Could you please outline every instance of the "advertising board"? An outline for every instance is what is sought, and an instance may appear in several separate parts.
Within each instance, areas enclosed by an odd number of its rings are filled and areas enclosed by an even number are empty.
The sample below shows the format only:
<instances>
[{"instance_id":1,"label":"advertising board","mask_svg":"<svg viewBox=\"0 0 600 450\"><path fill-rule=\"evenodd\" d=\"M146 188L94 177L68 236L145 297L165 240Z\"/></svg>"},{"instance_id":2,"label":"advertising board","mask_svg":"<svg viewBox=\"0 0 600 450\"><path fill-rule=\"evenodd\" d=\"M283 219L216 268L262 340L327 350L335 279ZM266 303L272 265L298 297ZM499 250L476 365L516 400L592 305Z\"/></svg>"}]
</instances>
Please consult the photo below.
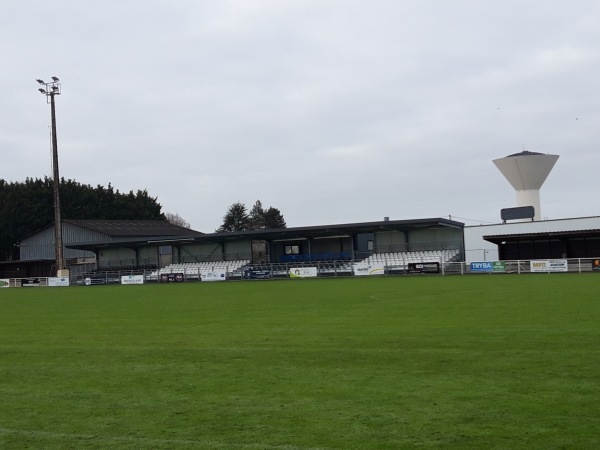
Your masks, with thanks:
<instances>
[{"instance_id":1,"label":"advertising board","mask_svg":"<svg viewBox=\"0 0 600 450\"><path fill-rule=\"evenodd\" d=\"M21 282L21 286L24 287L38 287L40 286L40 282L39 278L31 278L29 279L22 279Z\"/></svg>"},{"instance_id":2,"label":"advertising board","mask_svg":"<svg viewBox=\"0 0 600 450\"><path fill-rule=\"evenodd\" d=\"M259 279L268 279L272 277L272 273L270 268L250 268L244 270L242 274L242 278L254 280Z\"/></svg>"},{"instance_id":3,"label":"advertising board","mask_svg":"<svg viewBox=\"0 0 600 450\"><path fill-rule=\"evenodd\" d=\"M422 263L408 263L408 273L440 273L440 266L439 262L424 262Z\"/></svg>"},{"instance_id":4,"label":"advertising board","mask_svg":"<svg viewBox=\"0 0 600 450\"><path fill-rule=\"evenodd\" d=\"M144 276L142 275L128 275L124 276L121 276L121 284L124 285L137 285L144 284Z\"/></svg>"},{"instance_id":5,"label":"advertising board","mask_svg":"<svg viewBox=\"0 0 600 450\"><path fill-rule=\"evenodd\" d=\"M493 271L493 267L492 262L471 262L470 265L470 271L473 272L484 272L489 273Z\"/></svg>"},{"instance_id":6,"label":"advertising board","mask_svg":"<svg viewBox=\"0 0 600 450\"><path fill-rule=\"evenodd\" d=\"M353 272L355 276L383 275L385 272L384 265L377 265L357 263L358 264L353 264Z\"/></svg>"},{"instance_id":7,"label":"advertising board","mask_svg":"<svg viewBox=\"0 0 600 450\"><path fill-rule=\"evenodd\" d=\"M568 264L567 260L560 259L558 260L532 260L530 264L530 271L535 273L544 272L546 273L551 272L568 272Z\"/></svg>"},{"instance_id":8,"label":"advertising board","mask_svg":"<svg viewBox=\"0 0 600 450\"><path fill-rule=\"evenodd\" d=\"M503 261L491 261L489 262L474 262L470 263L470 272L475 273L501 273L506 272L506 263Z\"/></svg>"},{"instance_id":9,"label":"advertising board","mask_svg":"<svg viewBox=\"0 0 600 450\"><path fill-rule=\"evenodd\" d=\"M568 261L565 259L558 259L556 260L549 260L548 264L551 272L568 272Z\"/></svg>"},{"instance_id":10,"label":"advertising board","mask_svg":"<svg viewBox=\"0 0 600 450\"><path fill-rule=\"evenodd\" d=\"M160 274L159 282L163 283L182 282L184 281L184 274L182 273L162 273L164 274Z\"/></svg>"},{"instance_id":11,"label":"advertising board","mask_svg":"<svg viewBox=\"0 0 600 450\"><path fill-rule=\"evenodd\" d=\"M218 281L225 281L226 279L226 275L225 271L208 271L210 272L205 272L201 273L201 281L211 281L209 282Z\"/></svg>"},{"instance_id":12,"label":"advertising board","mask_svg":"<svg viewBox=\"0 0 600 450\"><path fill-rule=\"evenodd\" d=\"M290 278L302 278L317 277L317 267L302 267L298 268L290 268L289 270L289 274Z\"/></svg>"},{"instance_id":13,"label":"advertising board","mask_svg":"<svg viewBox=\"0 0 600 450\"><path fill-rule=\"evenodd\" d=\"M68 287L69 285L69 279L64 277L52 277L48 278L48 286L51 287Z\"/></svg>"},{"instance_id":14,"label":"advertising board","mask_svg":"<svg viewBox=\"0 0 600 450\"><path fill-rule=\"evenodd\" d=\"M8 279L0 279L0 288L8 288L10 285L10 280Z\"/></svg>"},{"instance_id":15,"label":"advertising board","mask_svg":"<svg viewBox=\"0 0 600 450\"><path fill-rule=\"evenodd\" d=\"M496 261L492 263L492 272L499 272L503 273L506 272L506 263L503 261Z\"/></svg>"}]
</instances>

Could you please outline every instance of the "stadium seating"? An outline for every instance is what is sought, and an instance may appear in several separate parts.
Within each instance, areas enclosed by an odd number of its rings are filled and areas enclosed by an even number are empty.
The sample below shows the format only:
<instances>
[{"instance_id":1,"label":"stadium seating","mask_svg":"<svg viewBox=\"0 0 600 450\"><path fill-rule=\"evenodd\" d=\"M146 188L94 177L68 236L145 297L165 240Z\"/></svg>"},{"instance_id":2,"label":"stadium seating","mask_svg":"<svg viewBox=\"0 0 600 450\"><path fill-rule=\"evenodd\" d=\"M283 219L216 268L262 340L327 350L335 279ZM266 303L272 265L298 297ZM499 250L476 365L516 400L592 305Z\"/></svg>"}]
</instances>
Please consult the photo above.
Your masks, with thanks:
<instances>
[{"instance_id":1,"label":"stadium seating","mask_svg":"<svg viewBox=\"0 0 600 450\"><path fill-rule=\"evenodd\" d=\"M400 252L375 253L361 261L355 261L361 264L385 266L387 272L393 273L406 270L409 263L422 262L438 262L443 263L453 261L460 257L459 251L454 249L445 249L443 250L435 250ZM205 274L211 272L225 272L228 278L241 278L244 267L250 264L250 260L243 260L199 262L177 263L171 264L146 276L146 280L158 280L161 274L168 274L183 273L188 280L200 279ZM349 261L316 261L312 263L317 266L319 275L353 274L353 264ZM279 263L266 265L272 272L273 276L287 276L290 267L294 267L293 263ZM256 269L260 266L252 266ZM304 264L309 263L304 260Z\"/></svg>"},{"instance_id":2,"label":"stadium seating","mask_svg":"<svg viewBox=\"0 0 600 450\"><path fill-rule=\"evenodd\" d=\"M362 261L363 264L378 265L382 265L386 267L398 269L405 269L408 265L408 263L421 262L449 262L459 257L459 251L454 249L446 249L442 250L428 250L422 251L400 252L376 253L370 256Z\"/></svg>"},{"instance_id":3,"label":"stadium seating","mask_svg":"<svg viewBox=\"0 0 600 450\"><path fill-rule=\"evenodd\" d=\"M181 273L185 274L186 279L199 279L204 274L211 272L224 272L228 274L232 274L238 272L241 268L249 263L249 260L236 260L232 261L218 261L202 262L180 263L171 264L157 271L154 271L146 278L150 280L157 279L161 274Z\"/></svg>"}]
</instances>

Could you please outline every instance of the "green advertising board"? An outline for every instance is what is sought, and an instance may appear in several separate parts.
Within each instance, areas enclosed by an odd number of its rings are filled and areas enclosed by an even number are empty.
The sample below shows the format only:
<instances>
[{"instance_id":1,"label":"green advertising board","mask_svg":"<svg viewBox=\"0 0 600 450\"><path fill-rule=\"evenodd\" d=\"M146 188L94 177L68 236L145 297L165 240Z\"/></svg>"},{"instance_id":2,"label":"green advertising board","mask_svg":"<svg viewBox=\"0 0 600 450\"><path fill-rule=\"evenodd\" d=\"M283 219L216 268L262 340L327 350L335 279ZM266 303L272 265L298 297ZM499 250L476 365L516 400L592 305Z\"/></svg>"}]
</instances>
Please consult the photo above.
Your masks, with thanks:
<instances>
[{"instance_id":1,"label":"green advertising board","mask_svg":"<svg viewBox=\"0 0 600 450\"><path fill-rule=\"evenodd\" d=\"M492 265L492 272L505 272L506 270L506 265L504 261L494 261Z\"/></svg>"}]
</instances>

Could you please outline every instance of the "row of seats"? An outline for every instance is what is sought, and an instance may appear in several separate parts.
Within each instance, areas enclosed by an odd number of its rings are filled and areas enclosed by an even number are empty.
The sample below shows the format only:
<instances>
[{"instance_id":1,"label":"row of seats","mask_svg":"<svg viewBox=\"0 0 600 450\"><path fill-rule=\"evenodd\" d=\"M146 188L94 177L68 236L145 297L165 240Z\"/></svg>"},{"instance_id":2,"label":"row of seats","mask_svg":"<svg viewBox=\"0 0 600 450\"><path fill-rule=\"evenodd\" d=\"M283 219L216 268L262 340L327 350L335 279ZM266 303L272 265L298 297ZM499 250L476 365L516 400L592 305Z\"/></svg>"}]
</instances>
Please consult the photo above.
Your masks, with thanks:
<instances>
[{"instance_id":1,"label":"row of seats","mask_svg":"<svg viewBox=\"0 0 600 450\"><path fill-rule=\"evenodd\" d=\"M408 263L415 262L448 262L459 255L459 250L430 250L428 251L398 252L376 253L361 261L362 264L381 265L391 267L405 267ZM171 264L157 271L152 272L149 278L158 278L161 274L178 273L183 273L187 276L196 277L208 272L217 272L221 271L229 273L238 272L245 266L250 264L250 260L219 261L177 263ZM317 264L321 273L347 272L352 272L352 264L348 263L340 264L321 262ZM283 271L287 272L287 265Z\"/></svg>"},{"instance_id":2,"label":"row of seats","mask_svg":"<svg viewBox=\"0 0 600 450\"><path fill-rule=\"evenodd\" d=\"M362 262L369 264L381 264L391 266L395 266L404 265L411 262L449 262L459 254L458 250L431 250L427 251L399 252L380 253L371 255Z\"/></svg>"},{"instance_id":3,"label":"row of seats","mask_svg":"<svg viewBox=\"0 0 600 450\"><path fill-rule=\"evenodd\" d=\"M162 268L156 272L154 272L150 275L156 275L172 273L185 273L186 275L203 273L217 271L224 271L230 273L239 269L250 262L249 260L235 260L231 261L212 261L183 263L177 263L171 264Z\"/></svg>"}]
</instances>

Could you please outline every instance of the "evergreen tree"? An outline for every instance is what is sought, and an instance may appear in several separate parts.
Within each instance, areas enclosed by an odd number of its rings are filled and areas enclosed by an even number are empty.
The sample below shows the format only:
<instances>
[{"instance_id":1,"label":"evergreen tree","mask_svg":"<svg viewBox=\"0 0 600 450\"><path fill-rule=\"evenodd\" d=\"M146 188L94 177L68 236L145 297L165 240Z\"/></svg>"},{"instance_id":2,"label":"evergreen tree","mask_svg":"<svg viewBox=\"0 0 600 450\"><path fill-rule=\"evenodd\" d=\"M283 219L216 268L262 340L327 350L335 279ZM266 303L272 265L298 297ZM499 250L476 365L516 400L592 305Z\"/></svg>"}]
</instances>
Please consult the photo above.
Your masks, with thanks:
<instances>
[{"instance_id":1,"label":"evergreen tree","mask_svg":"<svg viewBox=\"0 0 600 450\"><path fill-rule=\"evenodd\" d=\"M249 214L249 220L250 224L249 225L251 229L260 229L265 228L265 212L263 208L260 200L256 200L254 205Z\"/></svg>"},{"instance_id":2,"label":"evergreen tree","mask_svg":"<svg viewBox=\"0 0 600 450\"><path fill-rule=\"evenodd\" d=\"M0 260L18 259L18 249L15 245L21 240L54 223L53 180L45 176L44 180L28 178L23 182L10 182L0 179ZM127 195L114 190L110 184L106 188L100 185L95 188L89 185L84 185L73 180L66 180L62 178L60 184L61 218L68 220L84 219L88 220L109 219L113 220L128 219L146 219L165 220L165 216L161 213L161 205L157 203L157 199L150 196L146 190L130 191Z\"/></svg>"},{"instance_id":3,"label":"evergreen tree","mask_svg":"<svg viewBox=\"0 0 600 450\"><path fill-rule=\"evenodd\" d=\"M245 205L240 202L236 202L230 206L227 213L223 219L223 223L220 228L215 231L219 232L226 232L263 229L272 228L287 228L286 223L279 209L270 206L267 210L263 209L261 201L257 200L249 213L248 213Z\"/></svg>"},{"instance_id":4,"label":"evergreen tree","mask_svg":"<svg viewBox=\"0 0 600 450\"><path fill-rule=\"evenodd\" d=\"M286 228L287 226L285 221L279 209L273 207L269 207L264 213L264 222L265 228Z\"/></svg>"},{"instance_id":5,"label":"evergreen tree","mask_svg":"<svg viewBox=\"0 0 600 450\"><path fill-rule=\"evenodd\" d=\"M226 214L223 219L223 223L220 228L215 231L219 232L224 232L243 231L249 229L250 218L247 212L245 205L240 202L236 202L230 206Z\"/></svg>"}]
</instances>

